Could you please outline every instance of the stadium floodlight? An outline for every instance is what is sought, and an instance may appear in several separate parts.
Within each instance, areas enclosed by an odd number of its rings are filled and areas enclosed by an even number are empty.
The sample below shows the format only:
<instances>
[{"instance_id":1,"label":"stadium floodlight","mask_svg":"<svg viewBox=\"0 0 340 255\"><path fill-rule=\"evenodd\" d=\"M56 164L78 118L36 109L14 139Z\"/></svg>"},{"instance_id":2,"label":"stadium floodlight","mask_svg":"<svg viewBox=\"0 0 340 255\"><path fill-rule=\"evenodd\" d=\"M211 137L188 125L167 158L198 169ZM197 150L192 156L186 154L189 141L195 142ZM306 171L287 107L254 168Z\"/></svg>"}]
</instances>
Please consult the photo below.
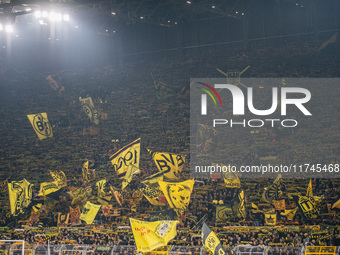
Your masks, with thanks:
<instances>
[{"instance_id":1,"label":"stadium floodlight","mask_svg":"<svg viewBox=\"0 0 340 255\"><path fill-rule=\"evenodd\" d=\"M12 25L6 25L5 27L5 31L8 33L12 33L13 31L14 30Z\"/></svg>"},{"instance_id":2,"label":"stadium floodlight","mask_svg":"<svg viewBox=\"0 0 340 255\"><path fill-rule=\"evenodd\" d=\"M62 19L62 15L60 13L52 12L50 14L49 12L48 18L52 21L61 21Z\"/></svg>"},{"instance_id":3,"label":"stadium floodlight","mask_svg":"<svg viewBox=\"0 0 340 255\"><path fill-rule=\"evenodd\" d=\"M43 18L47 18L48 16L48 12L46 11L42 11L41 14Z\"/></svg>"},{"instance_id":4,"label":"stadium floodlight","mask_svg":"<svg viewBox=\"0 0 340 255\"><path fill-rule=\"evenodd\" d=\"M68 14L64 14L63 17L63 21L69 21L70 19L70 18Z\"/></svg>"},{"instance_id":5,"label":"stadium floodlight","mask_svg":"<svg viewBox=\"0 0 340 255\"><path fill-rule=\"evenodd\" d=\"M34 18L38 18L37 19L42 17L42 12L40 11L35 11L34 16L36 17Z\"/></svg>"}]
</instances>

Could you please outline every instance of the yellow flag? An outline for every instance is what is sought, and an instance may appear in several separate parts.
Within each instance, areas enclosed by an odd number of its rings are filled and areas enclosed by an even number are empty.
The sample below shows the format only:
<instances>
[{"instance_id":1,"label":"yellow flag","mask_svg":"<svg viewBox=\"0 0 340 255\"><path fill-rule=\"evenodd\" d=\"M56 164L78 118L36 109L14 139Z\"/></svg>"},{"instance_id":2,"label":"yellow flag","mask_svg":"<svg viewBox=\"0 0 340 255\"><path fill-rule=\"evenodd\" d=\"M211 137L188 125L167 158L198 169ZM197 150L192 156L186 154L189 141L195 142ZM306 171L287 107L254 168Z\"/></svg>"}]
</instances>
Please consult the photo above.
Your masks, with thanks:
<instances>
[{"instance_id":1,"label":"yellow flag","mask_svg":"<svg viewBox=\"0 0 340 255\"><path fill-rule=\"evenodd\" d=\"M284 210L284 212L281 212L280 215L285 216L286 216L289 221L292 221L293 220L296 213L298 209L298 207L296 207L296 208L288 210Z\"/></svg>"},{"instance_id":2,"label":"yellow flag","mask_svg":"<svg viewBox=\"0 0 340 255\"><path fill-rule=\"evenodd\" d=\"M185 163L185 157L182 155L168 153L160 152L152 152L152 151L148 149L148 151L151 155L159 171L163 173L166 178L173 180L178 180L181 172Z\"/></svg>"},{"instance_id":3,"label":"yellow flag","mask_svg":"<svg viewBox=\"0 0 340 255\"><path fill-rule=\"evenodd\" d=\"M170 182L158 181L160 188L163 192L163 193L171 208L175 209L176 213L180 215L182 215L187 208L189 204L192 191L193 190L194 180L187 180L187 181L176 183Z\"/></svg>"},{"instance_id":4,"label":"yellow flag","mask_svg":"<svg viewBox=\"0 0 340 255\"><path fill-rule=\"evenodd\" d=\"M332 208L336 208L340 209L340 199L332 205Z\"/></svg>"},{"instance_id":5,"label":"yellow flag","mask_svg":"<svg viewBox=\"0 0 340 255\"><path fill-rule=\"evenodd\" d=\"M44 182L40 184L40 190L38 195L41 196L45 196L51 193L58 191L60 188L57 181L52 181L54 182Z\"/></svg>"},{"instance_id":6,"label":"yellow flag","mask_svg":"<svg viewBox=\"0 0 340 255\"><path fill-rule=\"evenodd\" d=\"M265 224L268 225L276 225L276 214L265 213Z\"/></svg>"},{"instance_id":7,"label":"yellow flag","mask_svg":"<svg viewBox=\"0 0 340 255\"><path fill-rule=\"evenodd\" d=\"M229 188L240 188L241 186L240 179L235 174L235 173L230 172L226 172L224 178L224 182L226 187Z\"/></svg>"},{"instance_id":8,"label":"yellow flag","mask_svg":"<svg viewBox=\"0 0 340 255\"><path fill-rule=\"evenodd\" d=\"M89 190L92 188L85 188L81 187L77 189L69 193L72 197L72 201L71 203L72 205L77 204L84 204L86 201L88 196L90 196L92 190Z\"/></svg>"},{"instance_id":9,"label":"yellow flag","mask_svg":"<svg viewBox=\"0 0 340 255\"><path fill-rule=\"evenodd\" d=\"M225 222L229 219L232 218L233 214L232 209L230 205L223 205L219 206L216 206L216 223L220 223Z\"/></svg>"},{"instance_id":10,"label":"yellow flag","mask_svg":"<svg viewBox=\"0 0 340 255\"><path fill-rule=\"evenodd\" d=\"M148 252L165 245L176 236L177 232L176 233L176 228L178 221L157 221L149 222L137 220L130 218L130 222L134 237L136 245L138 251L144 252Z\"/></svg>"},{"instance_id":11,"label":"yellow flag","mask_svg":"<svg viewBox=\"0 0 340 255\"><path fill-rule=\"evenodd\" d=\"M23 209L27 207L30 203L32 198L32 188L33 184L31 184L25 179L24 179L20 181L13 181L10 183L8 183L8 187L10 203L11 213L12 215L16 216L20 213L23 213L24 211Z\"/></svg>"},{"instance_id":12,"label":"yellow flag","mask_svg":"<svg viewBox=\"0 0 340 255\"><path fill-rule=\"evenodd\" d=\"M141 141L139 137L138 139L120 149L114 154L110 157L110 159L116 173L120 179L124 178L127 171L129 165L134 165L138 170L139 168L140 152L140 147Z\"/></svg>"},{"instance_id":13,"label":"yellow flag","mask_svg":"<svg viewBox=\"0 0 340 255\"><path fill-rule=\"evenodd\" d=\"M99 124L99 116L98 112L94 106L93 102L91 97L83 98L83 100L80 96L79 100L81 104L84 111L90 119L91 122L97 125Z\"/></svg>"},{"instance_id":14,"label":"yellow flag","mask_svg":"<svg viewBox=\"0 0 340 255\"><path fill-rule=\"evenodd\" d=\"M87 168L89 167L89 161L87 161L83 163L82 169L82 173L83 181L85 185L90 183L91 182L95 180L95 169L91 169Z\"/></svg>"},{"instance_id":15,"label":"yellow flag","mask_svg":"<svg viewBox=\"0 0 340 255\"><path fill-rule=\"evenodd\" d=\"M306 197L307 196L313 196L312 187L312 181L311 178L307 189Z\"/></svg>"},{"instance_id":16,"label":"yellow flag","mask_svg":"<svg viewBox=\"0 0 340 255\"><path fill-rule=\"evenodd\" d=\"M66 186L67 184L67 179L65 173L63 171L59 170L51 171L50 169L50 173L53 179L58 182L58 186L61 188Z\"/></svg>"},{"instance_id":17,"label":"yellow flag","mask_svg":"<svg viewBox=\"0 0 340 255\"><path fill-rule=\"evenodd\" d=\"M80 214L80 219L85 221L88 224L92 224L101 206L102 205L91 204L93 203L87 202L82 211L81 216Z\"/></svg>"},{"instance_id":18,"label":"yellow flag","mask_svg":"<svg viewBox=\"0 0 340 255\"><path fill-rule=\"evenodd\" d=\"M217 255L222 255L226 254L226 253L221 244L220 241L214 232L210 229L208 225L204 222L202 228L202 234L201 232L203 244L206 249L212 254Z\"/></svg>"},{"instance_id":19,"label":"yellow flag","mask_svg":"<svg viewBox=\"0 0 340 255\"><path fill-rule=\"evenodd\" d=\"M246 212L245 211L245 197L244 192L242 189L236 198L232 199L231 203L231 207L234 215L235 217L241 219L245 219Z\"/></svg>"},{"instance_id":20,"label":"yellow flag","mask_svg":"<svg viewBox=\"0 0 340 255\"><path fill-rule=\"evenodd\" d=\"M37 114L33 114L27 115L28 118L31 124L37 135L40 140L45 139L49 137L53 137L52 127L51 126L49 122L47 117L47 113L39 113Z\"/></svg>"},{"instance_id":21,"label":"yellow flag","mask_svg":"<svg viewBox=\"0 0 340 255\"><path fill-rule=\"evenodd\" d=\"M106 180L104 179L105 180L101 180L97 182L96 181L97 193L97 198L101 198L105 196L106 192L105 191Z\"/></svg>"},{"instance_id":22,"label":"yellow flag","mask_svg":"<svg viewBox=\"0 0 340 255\"><path fill-rule=\"evenodd\" d=\"M131 181L134 173L138 170L135 166L131 164L131 165L128 166L128 169L126 173L123 181L122 182L122 190L125 189L125 188Z\"/></svg>"},{"instance_id":23,"label":"yellow flag","mask_svg":"<svg viewBox=\"0 0 340 255\"><path fill-rule=\"evenodd\" d=\"M263 201L268 203L272 203L273 200L279 200L282 195L282 189L281 178L281 174L279 174L270 187L266 188L265 189L262 195L262 199Z\"/></svg>"},{"instance_id":24,"label":"yellow flag","mask_svg":"<svg viewBox=\"0 0 340 255\"><path fill-rule=\"evenodd\" d=\"M140 188L141 193L145 196L145 197L152 205L156 205L165 206L167 203L166 199L163 193L160 189L158 182L163 180L163 173L159 172L149 177L140 182L144 184L144 186Z\"/></svg>"},{"instance_id":25,"label":"yellow flag","mask_svg":"<svg viewBox=\"0 0 340 255\"><path fill-rule=\"evenodd\" d=\"M299 196L294 196L293 194L293 197L296 203L302 212L306 219L318 218L317 217L320 211L320 207L321 199L315 197Z\"/></svg>"}]
</instances>

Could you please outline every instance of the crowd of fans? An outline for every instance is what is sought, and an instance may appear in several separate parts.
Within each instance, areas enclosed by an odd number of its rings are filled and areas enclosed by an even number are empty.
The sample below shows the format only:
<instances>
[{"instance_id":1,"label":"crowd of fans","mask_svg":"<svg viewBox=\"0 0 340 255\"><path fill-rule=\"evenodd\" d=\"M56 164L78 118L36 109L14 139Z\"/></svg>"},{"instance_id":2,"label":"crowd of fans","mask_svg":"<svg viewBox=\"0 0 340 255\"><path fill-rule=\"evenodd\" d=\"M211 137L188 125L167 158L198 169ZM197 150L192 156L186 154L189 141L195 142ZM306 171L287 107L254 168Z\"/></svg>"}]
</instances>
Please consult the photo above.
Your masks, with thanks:
<instances>
[{"instance_id":1,"label":"crowd of fans","mask_svg":"<svg viewBox=\"0 0 340 255\"><path fill-rule=\"evenodd\" d=\"M97 180L105 179L113 186L119 187L119 182L109 161L109 156L123 146L141 137L141 147L140 174L130 183L123 195L128 198L132 192L138 188L142 179L158 171L146 149L185 154L189 163L190 124L189 115L189 77L221 77L216 68L224 70L235 69L241 70L247 65L251 66L248 77L308 77L315 78L339 76L339 58L318 51L316 46L295 44L280 48L270 47L234 54L227 59L203 57L181 60L165 59L161 61L130 63L118 66L99 67L92 70L76 70L59 72L50 75L65 87L65 91L57 93L48 86L45 73L35 76L29 74L7 75L2 78L0 89L1 130L0 143L0 181L6 180L10 181L25 178L34 185L33 203L43 199L37 195L42 181L52 181L48 170L63 170L67 177L69 185L60 193L59 201L53 209L43 208L40 218L41 228L24 219L10 216L8 194L0 194L0 226L9 228L0 229L0 239L23 239L30 243L54 244L69 243L104 246L123 245L135 245L132 232L118 227L129 226L129 217L147 218L148 213L164 209L152 206L144 197L136 209L132 209L127 198L121 207L112 199L113 205L119 210L120 215L106 216L100 211L95 219L96 226L104 226L106 231L97 230L95 226L88 228L83 224L74 226L64 226L55 234L46 234L48 228L57 226L57 212L68 212L72 198L68 195L69 188L82 186L82 163L86 160L93 161ZM180 220L176 237L169 244L179 246L202 246L198 221L205 215L210 226L215 226L215 231L225 247L233 248L241 244L278 246L276 253L286 247L300 247L304 245L333 245L340 246L339 209L327 210L327 204L334 204L340 197L340 181L336 179L313 179L313 195L323 197L322 213L315 219L307 221L299 211L292 222L277 212L277 225L293 224L301 228L280 230L273 228L253 230L233 230L223 231L223 227L238 226L265 226L264 215L246 210L246 221L232 220L221 225L215 223L215 206L212 201L230 202L240 190L223 187L223 180L202 179L195 184L188 211ZM261 161L261 157L270 156L274 153L276 157L272 163L282 162L296 164L312 161L324 164L336 163L339 158L339 119L333 117L339 114L339 105L333 105L329 108L319 107L321 101L335 102L339 95L339 88L333 87L325 91L321 86L313 88L312 96L317 98L311 106L315 115L322 116L323 123L314 124L308 119L302 127L290 132L278 128L262 130L258 133L252 133L250 129L236 131L228 138L228 163L254 164ZM39 141L28 120L26 114L46 112L53 128L54 138ZM246 203L261 204L262 191L273 182L267 179L241 179L241 187L245 191ZM282 197L288 205L294 203L289 194L295 193L305 194L310 179L283 179L286 188ZM101 117L100 125L93 125L82 111L78 98L91 97ZM313 231L304 229L303 225L320 225L322 233L312 236ZM188 162L182 174L183 181L190 178ZM165 84L166 89L160 98L159 83ZM294 146L293 142L302 139L304 143ZM22 229L25 224L26 230L14 232L14 228ZM307 133L303 126L311 127Z\"/></svg>"}]
</instances>

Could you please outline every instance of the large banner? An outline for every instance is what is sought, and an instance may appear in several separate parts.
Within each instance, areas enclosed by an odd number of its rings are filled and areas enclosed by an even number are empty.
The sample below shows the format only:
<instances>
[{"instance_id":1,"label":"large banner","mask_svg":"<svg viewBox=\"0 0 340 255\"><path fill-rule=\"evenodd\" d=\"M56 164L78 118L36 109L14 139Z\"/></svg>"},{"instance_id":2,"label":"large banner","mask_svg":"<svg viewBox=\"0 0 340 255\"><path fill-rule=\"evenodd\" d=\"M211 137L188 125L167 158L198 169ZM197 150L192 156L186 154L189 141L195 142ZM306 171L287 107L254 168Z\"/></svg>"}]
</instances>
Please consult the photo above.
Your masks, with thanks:
<instances>
[{"instance_id":1,"label":"large banner","mask_svg":"<svg viewBox=\"0 0 340 255\"><path fill-rule=\"evenodd\" d=\"M202 239L204 247L211 253L215 255L221 255L226 254L226 253L221 244L220 241L214 232L210 229L208 225L204 222L202 228Z\"/></svg>"},{"instance_id":2,"label":"large banner","mask_svg":"<svg viewBox=\"0 0 340 255\"><path fill-rule=\"evenodd\" d=\"M36 114L32 114L28 115L27 116L29 120L39 139L42 140L53 136L52 128L49 122L47 117L47 113L40 113Z\"/></svg>"},{"instance_id":3,"label":"large banner","mask_svg":"<svg viewBox=\"0 0 340 255\"><path fill-rule=\"evenodd\" d=\"M168 153L160 152L154 152L148 149L148 151L151 155L156 165L160 172L162 172L166 178L173 180L178 180L181 172L185 163L185 157L182 155Z\"/></svg>"},{"instance_id":4,"label":"large banner","mask_svg":"<svg viewBox=\"0 0 340 255\"><path fill-rule=\"evenodd\" d=\"M83 100L80 96L79 100L81 104L84 111L90 119L91 122L97 125L99 124L99 117L98 112L94 106L93 102L91 97L83 98Z\"/></svg>"},{"instance_id":5,"label":"large banner","mask_svg":"<svg viewBox=\"0 0 340 255\"><path fill-rule=\"evenodd\" d=\"M138 252L139 251L144 252L148 252L165 245L176 236L177 232L176 233L176 228L178 221L157 221L149 222L137 220L130 218L130 222L134 237Z\"/></svg>"},{"instance_id":6,"label":"large banner","mask_svg":"<svg viewBox=\"0 0 340 255\"><path fill-rule=\"evenodd\" d=\"M178 215L182 215L187 208L189 204L191 195L195 181L193 180L188 180L186 181L177 183L160 181L158 182L160 187L168 202L171 208L175 209L175 210Z\"/></svg>"},{"instance_id":7,"label":"large banner","mask_svg":"<svg viewBox=\"0 0 340 255\"><path fill-rule=\"evenodd\" d=\"M13 181L10 183L8 183L8 187L10 203L11 213L13 216L17 216L19 214L24 212L23 210L30 204L32 197L32 188L33 184L31 184L25 179L24 179L20 181Z\"/></svg>"},{"instance_id":8,"label":"large banner","mask_svg":"<svg viewBox=\"0 0 340 255\"><path fill-rule=\"evenodd\" d=\"M128 172L129 165L134 165L138 170L139 168L140 152L140 148L141 140L139 137L138 139L120 149L114 154L110 157L110 159L116 173L121 180L125 177L127 170Z\"/></svg>"}]
</instances>

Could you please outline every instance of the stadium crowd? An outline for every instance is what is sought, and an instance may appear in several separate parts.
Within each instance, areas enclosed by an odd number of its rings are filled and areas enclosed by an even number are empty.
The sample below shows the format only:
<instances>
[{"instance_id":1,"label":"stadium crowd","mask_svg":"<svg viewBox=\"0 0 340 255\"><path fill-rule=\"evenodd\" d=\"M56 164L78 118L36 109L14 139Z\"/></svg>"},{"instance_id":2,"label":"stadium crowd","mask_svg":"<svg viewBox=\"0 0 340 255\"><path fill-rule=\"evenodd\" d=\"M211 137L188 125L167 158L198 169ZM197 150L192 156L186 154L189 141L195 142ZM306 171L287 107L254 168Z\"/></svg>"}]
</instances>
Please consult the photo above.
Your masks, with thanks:
<instances>
[{"instance_id":1,"label":"stadium crowd","mask_svg":"<svg viewBox=\"0 0 340 255\"><path fill-rule=\"evenodd\" d=\"M39 222L31 222L28 216L14 217L10 215L8 193L0 193L0 239L25 240L29 243L42 244L57 244L68 243L106 246L135 244L129 225L129 217L147 220L152 212L164 210L161 206L153 206L144 197L133 207L131 193L141 187L140 181L158 171L146 149L183 154L188 159L182 174L182 180L190 179L189 166L190 121L189 116L189 77L211 77L222 76L215 70L244 69L245 65L251 65L248 77L308 77L315 78L339 76L339 58L318 51L315 45L303 45L289 44L282 48L269 47L234 53L226 61L222 58L199 57L183 59L164 59L160 61L144 61L113 66L98 67L92 70L77 70L58 72L50 75L66 89L59 94L49 87L45 74L33 77L28 74L8 74L1 78L0 108L1 116L0 127L2 131L0 138L0 182L25 179L34 185L32 203L29 208L40 203L44 204L40 210ZM228 203L237 197L241 189L224 187L223 179L196 179L187 212L179 217L177 236L168 244L180 246L202 246L200 220L203 216L218 236L224 246L233 248L241 244L263 245L276 247L278 255L286 247L300 247L305 244L323 246L340 246L340 208L328 208L340 199L340 179L312 179L313 194L323 199L317 218L307 219L299 209L292 221L281 215L284 210L276 210L276 226L267 226L263 211L275 208L261 200L262 192L273 183L271 179L241 179L241 188L245 191L246 213L245 220L232 219L222 223L216 221L216 205ZM260 162L262 157L277 155L272 163L283 162L297 164L312 161L326 164L339 162L339 118L331 118L339 113L339 105L332 105L333 112L328 112L318 105L323 96L339 98L339 88L331 88L327 91L315 88L315 105L310 105L317 116L323 116L323 122L310 127L308 134L303 128L297 128L293 133L278 128L254 134L249 129L237 131L228 141L229 155L228 162L249 165ZM112 198L111 203L115 212L107 216L100 210L93 225L87 226L83 221L58 227L58 213L68 213L72 202L69 192L82 186L82 163L89 159L96 170L96 180L107 179L106 193L110 193L109 186L119 187L120 183L109 161L109 157L123 146L141 137L141 149L140 172L122 193L124 200L122 206ZM68 185L59 192L54 207L49 207L45 199L38 195L39 184L44 181L51 181L49 170L63 170L67 178ZM39 112L47 112L49 121L52 125L54 137L39 141L25 115ZM286 208L292 209L297 206L292 197L295 193L305 195L310 179L282 179L282 199L286 200ZM100 125L91 124L79 104L78 98L91 96L100 115ZM303 145L294 147L292 142L303 139ZM327 142L327 147L319 142ZM251 204L255 204L258 208L253 208ZM161 91L159 84L164 84Z\"/></svg>"}]
</instances>

